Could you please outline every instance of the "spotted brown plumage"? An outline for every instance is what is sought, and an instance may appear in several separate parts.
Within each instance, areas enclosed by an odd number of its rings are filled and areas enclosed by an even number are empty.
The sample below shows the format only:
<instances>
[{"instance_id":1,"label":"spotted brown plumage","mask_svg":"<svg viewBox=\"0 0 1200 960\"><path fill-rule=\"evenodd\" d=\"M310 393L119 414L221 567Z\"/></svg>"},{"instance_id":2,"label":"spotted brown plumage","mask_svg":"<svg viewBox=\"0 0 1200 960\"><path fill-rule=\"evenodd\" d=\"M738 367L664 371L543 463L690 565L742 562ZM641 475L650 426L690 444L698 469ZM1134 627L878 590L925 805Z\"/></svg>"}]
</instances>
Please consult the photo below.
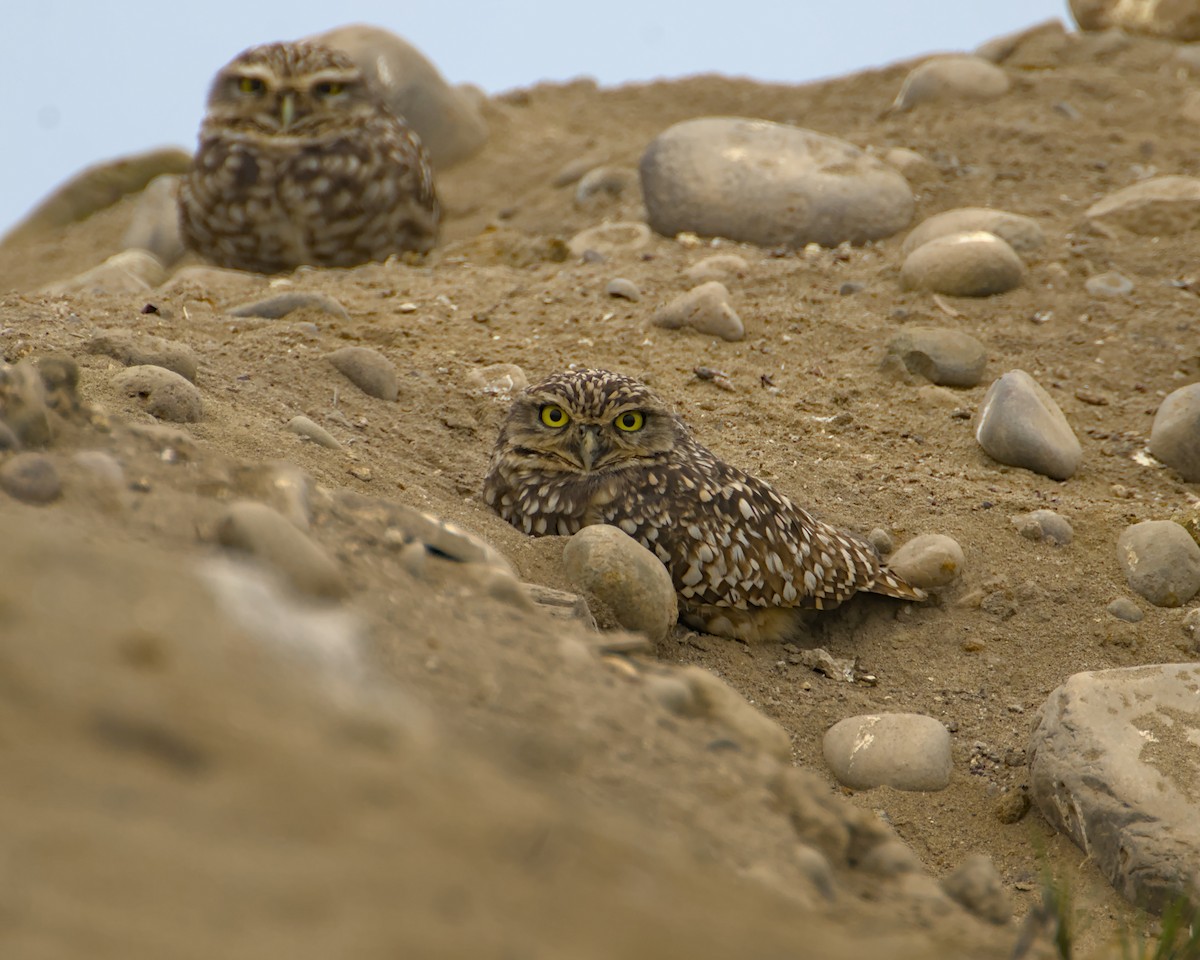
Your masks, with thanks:
<instances>
[{"instance_id":1,"label":"spotted brown plumage","mask_svg":"<svg viewBox=\"0 0 1200 960\"><path fill-rule=\"evenodd\" d=\"M860 590L911 600L925 600L925 594L885 567L871 544L818 519L767 483L723 461L694 439L683 421L641 382L600 369L558 373L518 395L499 434L484 484L484 499L503 518L530 535L572 535L587 524L614 524L657 555L672 575L685 621L710 632L745 640L785 639L795 633L801 609L832 609Z\"/></svg>"},{"instance_id":2,"label":"spotted brown plumage","mask_svg":"<svg viewBox=\"0 0 1200 960\"><path fill-rule=\"evenodd\" d=\"M179 186L180 225L186 245L217 266L274 274L301 266L347 267L409 251L426 251L435 244L440 214L429 163L418 137L377 98L352 60L338 51L310 43L276 43L248 49L219 71L212 85L192 169Z\"/></svg>"}]
</instances>

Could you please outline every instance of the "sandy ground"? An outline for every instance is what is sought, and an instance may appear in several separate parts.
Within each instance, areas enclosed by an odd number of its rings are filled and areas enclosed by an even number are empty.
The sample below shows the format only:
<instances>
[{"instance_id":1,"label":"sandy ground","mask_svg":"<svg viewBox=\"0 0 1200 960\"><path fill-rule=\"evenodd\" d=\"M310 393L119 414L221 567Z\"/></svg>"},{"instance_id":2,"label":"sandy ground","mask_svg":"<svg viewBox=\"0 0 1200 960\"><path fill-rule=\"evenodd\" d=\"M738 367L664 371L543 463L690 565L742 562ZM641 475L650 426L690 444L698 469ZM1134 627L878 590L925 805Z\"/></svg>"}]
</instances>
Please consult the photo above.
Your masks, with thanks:
<instances>
[{"instance_id":1,"label":"sandy ground","mask_svg":"<svg viewBox=\"0 0 1200 960\"><path fill-rule=\"evenodd\" d=\"M680 629L654 652L664 664L700 664L724 678L792 735L795 763L824 774L820 736L839 718L876 710L928 712L952 727L955 768L950 788L934 795L836 791L888 820L936 876L980 850L994 858L1021 916L1036 899L1040 859L1069 876L1090 947L1136 919L1073 845L1056 838L1036 814L1006 824L995 811L1026 779L1024 752L1037 707L1072 672L1191 658L1178 611L1150 608L1136 626L1106 615L1105 604L1128 591L1115 561L1115 539L1128 522L1165 518L1199 493L1168 470L1136 462L1162 396L1200 377L1196 295L1172 283L1196 278L1196 238L1100 235L1082 219L1090 203L1148 173L1200 175L1193 124L1179 110L1193 84L1173 62L1173 45L1140 39L1115 52L1035 40L1009 61L1014 91L988 106L931 106L883 117L906 71L900 66L799 88L712 77L602 91L584 82L511 93L487 104L490 145L438 181L447 213L444 244L426 262L295 273L285 283L338 298L350 319L309 312L277 321L231 319L224 310L272 291L270 279L248 276L139 295L45 298L36 289L103 260L129 220L130 200L46 238L0 249L0 340L5 360L64 350L82 365L81 398L119 420L149 421L109 384L117 364L82 348L96 330L134 329L190 344L199 353L204 419L181 428L194 442L176 463L120 431L68 425L52 450L111 449L143 490L117 512L72 495L48 509L0 504L0 515L33 544L45 529L64 556L32 568L12 560L11 591L61 581L63 558L103 547L124 560L104 565L115 584L95 601L119 619L121 589L213 554L212 511L244 490L239 471L280 458L303 468L321 485L415 506L474 530L507 554L525 580L562 588L561 539L528 540L487 511L477 494L505 402L472 389L467 376L488 363L517 363L534 378L576 363L642 376L682 410L702 442L848 529L886 528L898 542L930 531L955 537L967 556L964 578L919 609L869 597L823 619L818 641L837 657L857 657L876 685L838 683L791 663L780 646L750 647ZM153 798L113 830L82 771L57 784L58 805L14 798L7 818L34 827L87 806L68 835L123 856L157 857L155 826L194 812L269 755L297 775L256 792L241 784L247 824L299 789L330 789L305 841L335 866L278 908L282 918L333 908L321 891L358 883L392 855L455 874L470 917L525 935L523 956L551 956L560 926L590 931L596 957L621 947L593 910L631 910L596 863L650 877L637 923L677 933L675 946L722 954L711 912L721 905L747 919L744 942L764 956L799 944L780 890L752 895L735 875L762 869L785 879L794 868L781 848L781 817L763 801L752 758L706 750L712 731L651 720L645 699L620 669L569 669L552 652L557 630L446 578L436 591L419 588L371 531L331 519L311 532L345 567L370 634L372 666L434 718L454 748L419 750L420 790L377 755L355 774L385 794L370 817L425 817L460 810L482 835L459 834L461 859L447 866L434 829L407 850L329 812L365 803L357 787L329 785L355 763L314 733L300 694L282 693L295 727L246 706L252 747L218 724L210 732L222 777L127 786ZM743 115L799 124L873 148L908 147L934 164L915 188L918 220L956 206L990 206L1036 217L1048 236L1020 290L992 299L942 301L898 288L901 236L843 251L767 251L720 241L692 247L664 238L600 264L560 260L561 241L598 222L640 217L637 189L579 207L553 175L581 157L633 169L647 141L672 122L699 115ZM994 463L974 443L972 417L991 378L1016 367L1030 372L1057 400L1084 445L1083 467L1064 484ZM969 331L989 347L989 372L980 388L950 391L880 373L886 342L908 323ZM685 268L714 252L738 252L751 268L729 284L749 335L733 344L648 326L655 307L688 287ZM541 803L574 834L566 860L596 881L555 906L547 873L506 875L487 844ZM180 896L220 910L204 871L240 890L257 862L287 874L277 848L244 846L199 813L191 823L219 838ZM106 756L69 725L38 724L36 712L14 727L31 783L38 760L107 777ZM858 949L864 917L878 936L910 937L920 924L854 898L834 911L804 910L811 928ZM370 399L345 382L323 356L344 345L374 346L402 373L398 402ZM1009 518L1045 506L1070 518L1076 538L1067 548L1022 539ZM455 955L437 923L461 906L428 906L418 882L395 887L435 955ZM303 442L281 427L305 413L345 443L345 453ZM1136 284L1124 299L1090 298L1084 280L1117 269ZM213 930L192 916L177 955L202 955ZM604 284L618 275L639 285L639 303L607 297ZM723 371L734 391L695 377L698 365ZM389 902L381 888L356 905L368 917ZM152 889L146 901L173 917L169 892ZM379 936L355 955L374 955L392 940L379 922ZM956 931L934 925L919 935L954 943ZM488 897L499 889L514 897L508 913ZM992 951L1005 935L973 932ZM38 900L47 930L59 914ZM838 294L846 280L866 285L860 293Z\"/></svg>"}]
</instances>

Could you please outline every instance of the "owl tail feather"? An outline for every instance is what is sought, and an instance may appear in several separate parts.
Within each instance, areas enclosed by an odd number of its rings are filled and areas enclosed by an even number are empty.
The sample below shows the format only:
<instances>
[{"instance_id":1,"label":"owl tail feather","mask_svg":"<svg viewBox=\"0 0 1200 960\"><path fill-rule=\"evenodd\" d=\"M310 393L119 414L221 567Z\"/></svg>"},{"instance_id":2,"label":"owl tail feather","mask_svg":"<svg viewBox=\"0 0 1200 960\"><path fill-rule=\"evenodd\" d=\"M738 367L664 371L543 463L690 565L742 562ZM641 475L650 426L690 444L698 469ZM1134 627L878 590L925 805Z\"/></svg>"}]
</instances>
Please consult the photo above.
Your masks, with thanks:
<instances>
[{"instance_id":1,"label":"owl tail feather","mask_svg":"<svg viewBox=\"0 0 1200 960\"><path fill-rule=\"evenodd\" d=\"M911 585L898 575L886 568L882 568L868 591L899 599L917 601L925 601L928 596L925 591Z\"/></svg>"}]
</instances>

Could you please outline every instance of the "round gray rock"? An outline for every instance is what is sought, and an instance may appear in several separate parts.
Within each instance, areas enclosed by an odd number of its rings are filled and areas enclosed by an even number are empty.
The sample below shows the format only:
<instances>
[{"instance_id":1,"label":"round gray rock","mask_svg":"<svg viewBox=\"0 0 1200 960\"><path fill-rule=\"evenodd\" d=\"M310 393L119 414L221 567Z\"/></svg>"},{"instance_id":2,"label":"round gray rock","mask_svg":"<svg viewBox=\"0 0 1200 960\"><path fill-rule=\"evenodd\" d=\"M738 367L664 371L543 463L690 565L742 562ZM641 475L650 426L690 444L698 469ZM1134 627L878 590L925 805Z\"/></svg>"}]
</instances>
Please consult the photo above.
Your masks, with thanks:
<instances>
[{"instance_id":1,"label":"round gray rock","mask_svg":"<svg viewBox=\"0 0 1200 960\"><path fill-rule=\"evenodd\" d=\"M941 722L929 716L917 714L878 714L847 718L833 725L823 737L823 752L826 762L839 782L848 787L860 790L883 786L909 791L938 791L948 786L952 767L950 734Z\"/></svg>"},{"instance_id":2,"label":"round gray rock","mask_svg":"<svg viewBox=\"0 0 1200 960\"><path fill-rule=\"evenodd\" d=\"M924 243L909 254L902 265L900 276L902 287L912 290L925 290L953 296L982 297L1004 293L1020 285L1024 275L1024 267L1020 258L1008 243L986 230L941 236Z\"/></svg>"},{"instance_id":3,"label":"round gray rock","mask_svg":"<svg viewBox=\"0 0 1200 960\"><path fill-rule=\"evenodd\" d=\"M399 392L397 372L393 363L376 350L366 347L346 347L329 354L328 358L334 367L362 391L370 396L391 402L396 400Z\"/></svg>"},{"instance_id":4,"label":"round gray rock","mask_svg":"<svg viewBox=\"0 0 1200 960\"><path fill-rule=\"evenodd\" d=\"M1117 559L1131 589L1154 605L1162 607L1177 607L1186 603L1200 591L1200 548L1183 527L1171 520L1139 522L1126 528L1117 540Z\"/></svg>"},{"instance_id":5,"label":"round gray rock","mask_svg":"<svg viewBox=\"0 0 1200 960\"><path fill-rule=\"evenodd\" d=\"M887 566L914 586L923 589L942 587L951 583L961 575L966 560L960 545L953 538L939 534L924 534L913 538L901 546L888 560Z\"/></svg>"},{"instance_id":6,"label":"round gray rock","mask_svg":"<svg viewBox=\"0 0 1200 960\"><path fill-rule=\"evenodd\" d=\"M1150 450L1157 459L1176 470L1189 482L1200 482L1200 383L1194 383L1174 391L1164 399L1155 416L1150 434Z\"/></svg>"},{"instance_id":7,"label":"round gray rock","mask_svg":"<svg viewBox=\"0 0 1200 960\"><path fill-rule=\"evenodd\" d=\"M620 627L643 634L655 641L663 639L677 619L677 598L670 575L654 554L616 527L607 525L592 525L582 529L568 540L563 553L564 571L571 582L582 592L597 599Z\"/></svg>"},{"instance_id":8,"label":"round gray rock","mask_svg":"<svg viewBox=\"0 0 1200 960\"><path fill-rule=\"evenodd\" d=\"M1125 622L1133 623L1140 622L1145 616L1134 600L1127 597L1117 597L1106 606L1106 612L1116 618Z\"/></svg>"},{"instance_id":9,"label":"round gray rock","mask_svg":"<svg viewBox=\"0 0 1200 960\"><path fill-rule=\"evenodd\" d=\"M1050 395L1024 370L1013 370L1003 375L989 387L979 411L976 429L976 440L988 455L1001 463L1024 468L1057 480L1065 480L1074 474L1082 458L1082 448L1061 410Z\"/></svg>"},{"instance_id":10,"label":"round gray rock","mask_svg":"<svg viewBox=\"0 0 1200 960\"><path fill-rule=\"evenodd\" d=\"M1088 218L1142 235L1166 235L1182 233L1195 229L1200 223L1200 178L1184 176L1162 176L1139 182L1117 191L1092 205L1085 213Z\"/></svg>"},{"instance_id":11,"label":"round gray rock","mask_svg":"<svg viewBox=\"0 0 1200 960\"><path fill-rule=\"evenodd\" d=\"M640 301L641 297L640 289L634 282L622 277L616 277L608 281L605 290L609 296L626 299L632 302Z\"/></svg>"},{"instance_id":12,"label":"round gray rock","mask_svg":"<svg viewBox=\"0 0 1200 960\"><path fill-rule=\"evenodd\" d=\"M62 483L58 471L50 458L40 453L27 452L15 454L0 466L0 488L16 500L35 505L42 505L52 502L62 495Z\"/></svg>"},{"instance_id":13,"label":"round gray rock","mask_svg":"<svg viewBox=\"0 0 1200 960\"><path fill-rule=\"evenodd\" d=\"M698 286L668 302L653 316L653 324L668 329L689 328L704 334L716 336L727 341L741 341L745 335L744 325L731 304L729 290L720 281L709 281Z\"/></svg>"},{"instance_id":14,"label":"round gray rock","mask_svg":"<svg viewBox=\"0 0 1200 960\"><path fill-rule=\"evenodd\" d=\"M201 393L196 386L178 373L156 365L137 365L129 368L113 377L111 382L116 389L128 396L135 398L143 410L156 418L176 422L194 422L200 420L202 413Z\"/></svg>"},{"instance_id":15,"label":"round gray rock","mask_svg":"<svg viewBox=\"0 0 1200 960\"><path fill-rule=\"evenodd\" d=\"M1044 234L1039 224L1030 217L989 208L968 207L951 210L929 217L909 233L901 247L901 252L906 255L926 243L939 237L960 233L987 232L993 234L1006 242L1015 252L1026 253L1040 248L1044 243Z\"/></svg>"},{"instance_id":16,"label":"round gray rock","mask_svg":"<svg viewBox=\"0 0 1200 960\"><path fill-rule=\"evenodd\" d=\"M847 142L801 128L759 120L729 117L709 117L678 122L651 141L640 162L642 189L650 227L668 237L683 232L722 237L767 246L803 246L812 242L831 247L847 241L858 243L891 235L909 224L914 202L908 183L899 172Z\"/></svg>"},{"instance_id":17,"label":"round gray rock","mask_svg":"<svg viewBox=\"0 0 1200 960\"><path fill-rule=\"evenodd\" d=\"M347 585L336 563L325 551L282 515L267 505L252 501L239 501L228 506L217 520L217 540L224 546L247 552L275 569L301 593L323 598L341 598L347 591Z\"/></svg>"},{"instance_id":18,"label":"round gray rock","mask_svg":"<svg viewBox=\"0 0 1200 960\"><path fill-rule=\"evenodd\" d=\"M968 334L953 329L915 326L905 328L890 341L886 355L897 358L909 372L940 385L970 387L979 383L987 362L986 350L982 343Z\"/></svg>"},{"instance_id":19,"label":"round gray rock","mask_svg":"<svg viewBox=\"0 0 1200 960\"><path fill-rule=\"evenodd\" d=\"M1045 540L1058 545L1069 545L1073 538L1073 530L1069 521L1053 511L1045 509L1038 509L1026 514L1011 517L1012 523L1023 537L1035 541Z\"/></svg>"},{"instance_id":20,"label":"round gray rock","mask_svg":"<svg viewBox=\"0 0 1200 960\"><path fill-rule=\"evenodd\" d=\"M920 64L907 75L891 108L893 112L907 111L918 104L951 101L987 101L1003 96L1011 88L1011 82L1005 72L994 64L980 57L956 55L936 57Z\"/></svg>"}]
</instances>

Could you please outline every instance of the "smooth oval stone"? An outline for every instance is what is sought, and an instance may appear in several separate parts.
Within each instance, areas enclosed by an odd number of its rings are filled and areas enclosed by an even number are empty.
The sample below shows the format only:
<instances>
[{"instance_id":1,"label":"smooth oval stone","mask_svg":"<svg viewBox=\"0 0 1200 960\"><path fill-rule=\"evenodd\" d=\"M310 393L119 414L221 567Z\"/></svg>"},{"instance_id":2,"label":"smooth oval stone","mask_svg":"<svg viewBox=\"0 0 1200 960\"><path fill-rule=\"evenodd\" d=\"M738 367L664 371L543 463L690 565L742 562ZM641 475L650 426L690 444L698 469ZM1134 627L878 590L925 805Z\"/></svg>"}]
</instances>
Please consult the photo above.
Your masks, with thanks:
<instances>
[{"instance_id":1,"label":"smooth oval stone","mask_svg":"<svg viewBox=\"0 0 1200 960\"><path fill-rule=\"evenodd\" d=\"M1001 463L1028 469L1056 480L1065 480L1074 474L1082 458L1081 445L1056 402L1029 374L1022 370L1013 370L1003 375L989 387L979 411L976 430L976 440L988 455Z\"/></svg>"},{"instance_id":2,"label":"smooth oval stone","mask_svg":"<svg viewBox=\"0 0 1200 960\"><path fill-rule=\"evenodd\" d=\"M1126 622L1133 623L1140 622L1144 617L1142 610L1137 606L1136 602L1127 597L1117 597L1106 606L1106 612L1116 618Z\"/></svg>"},{"instance_id":3,"label":"smooth oval stone","mask_svg":"<svg viewBox=\"0 0 1200 960\"><path fill-rule=\"evenodd\" d=\"M269 319L279 319L299 310L312 310L328 314L343 319L349 319L349 315L341 303L333 297L323 293L304 291L289 291L259 300L238 305L228 311L230 315L237 317L255 317Z\"/></svg>"},{"instance_id":4,"label":"smooth oval stone","mask_svg":"<svg viewBox=\"0 0 1200 960\"><path fill-rule=\"evenodd\" d=\"M0 465L0 488L16 500L35 505L47 504L59 498L62 492L62 483L57 469L51 459L44 454L32 452L16 453Z\"/></svg>"},{"instance_id":5,"label":"smooth oval stone","mask_svg":"<svg viewBox=\"0 0 1200 960\"><path fill-rule=\"evenodd\" d=\"M716 336L727 341L738 341L744 338L745 332L741 319L731 305L729 291L719 281L710 281L672 299L654 315L653 324L668 329L689 328L701 333Z\"/></svg>"},{"instance_id":6,"label":"smooth oval stone","mask_svg":"<svg viewBox=\"0 0 1200 960\"><path fill-rule=\"evenodd\" d=\"M1044 244L1044 234L1039 224L1032 218L995 209L975 207L968 207L951 210L929 217L910 232L901 246L901 252L906 255L926 243L941 236L981 231L993 234L1006 242L1016 253L1026 253L1039 248Z\"/></svg>"},{"instance_id":7,"label":"smooth oval stone","mask_svg":"<svg viewBox=\"0 0 1200 960\"><path fill-rule=\"evenodd\" d=\"M929 291L953 296L970 297L984 297L1004 293L1020 285L1024 274L1024 267L1018 255L1006 242L990 232L978 231L941 236L925 243L913 250L906 258L901 269L900 279L904 289Z\"/></svg>"},{"instance_id":8,"label":"smooth oval stone","mask_svg":"<svg viewBox=\"0 0 1200 960\"><path fill-rule=\"evenodd\" d=\"M115 388L128 396L135 397L144 411L159 419L177 422L192 422L200 420L202 413L201 393L194 384L176 372L155 365L137 365L129 368L113 377L111 382Z\"/></svg>"},{"instance_id":9,"label":"smooth oval stone","mask_svg":"<svg viewBox=\"0 0 1200 960\"><path fill-rule=\"evenodd\" d=\"M1200 178L1184 176L1162 176L1139 182L1115 192L1095 203L1086 212L1087 217L1105 224L1117 226L1139 235L1171 235L1194 230L1200 223Z\"/></svg>"},{"instance_id":10,"label":"smooth oval stone","mask_svg":"<svg viewBox=\"0 0 1200 960\"><path fill-rule=\"evenodd\" d=\"M488 126L480 113L475 99L448 84L434 65L413 46L394 33L375 26L356 24L333 29L308 39L343 51L356 63L390 109L407 122L420 138L435 169L446 169L470 157L481 149L488 137Z\"/></svg>"},{"instance_id":11,"label":"smooth oval stone","mask_svg":"<svg viewBox=\"0 0 1200 960\"><path fill-rule=\"evenodd\" d=\"M609 280L606 286L606 292L609 296L626 299L632 302L640 301L641 293L636 284L625 278L618 277Z\"/></svg>"},{"instance_id":12,"label":"smooth oval stone","mask_svg":"<svg viewBox=\"0 0 1200 960\"><path fill-rule=\"evenodd\" d=\"M1133 291L1134 285L1129 279L1116 272L1106 272L1088 278L1085 282L1085 288L1088 294L1095 297L1102 297L1113 298L1125 296Z\"/></svg>"},{"instance_id":13,"label":"smooth oval stone","mask_svg":"<svg viewBox=\"0 0 1200 960\"><path fill-rule=\"evenodd\" d=\"M637 173L630 168L613 166L601 166L590 170L582 176L578 182L574 196L574 204L584 208L597 198L615 199L631 189L637 182Z\"/></svg>"},{"instance_id":14,"label":"smooth oval stone","mask_svg":"<svg viewBox=\"0 0 1200 960\"><path fill-rule=\"evenodd\" d=\"M968 334L952 329L928 327L906 327L891 340L887 348L887 355L898 358L908 371L939 385L970 387L977 385L982 377L987 361L986 349L982 343Z\"/></svg>"},{"instance_id":15,"label":"smooth oval stone","mask_svg":"<svg viewBox=\"0 0 1200 960\"><path fill-rule=\"evenodd\" d=\"M398 379L395 367L390 360L376 350L366 347L346 347L329 354L328 358L335 368L365 393L370 396L391 402L396 400L399 392Z\"/></svg>"},{"instance_id":16,"label":"smooth oval stone","mask_svg":"<svg viewBox=\"0 0 1200 960\"><path fill-rule=\"evenodd\" d=\"M889 557L887 566L912 585L922 589L930 589L948 585L961 575L966 560L960 545L953 538L938 534L924 534L910 539Z\"/></svg>"},{"instance_id":17,"label":"smooth oval stone","mask_svg":"<svg viewBox=\"0 0 1200 960\"><path fill-rule=\"evenodd\" d=\"M653 140L644 153L639 168L650 227L669 238L682 232L721 237L760 245L802 247L812 242L831 247L847 241L854 243L890 236L909 223L914 201L908 183L899 172L849 143L810 130L766 121L727 117L707 117L676 123Z\"/></svg>"},{"instance_id":18,"label":"smooth oval stone","mask_svg":"<svg viewBox=\"0 0 1200 960\"><path fill-rule=\"evenodd\" d=\"M735 278L743 277L750 269L748 262L741 256L734 254L717 254L705 258L688 267L684 272L685 277L696 284L714 280L725 281Z\"/></svg>"},{"instance_id":19,"label":"smooth oval stone","mask_svg":"<svg viewBox=\"0 0 1200 960\"><path fill-rule=\"evenodd\" d=\"M1118 538L1117 549L1118 561L1131 589L1154 605L1162 607L1178 607L1187 602L1200 591L1200 548L1183 527L1169 520L1139 522L1126 528Z\"/></svg>"},{"instance_id":20,"label":"smooth oval stone","mask_svg":"<svg viewBox=\"0 0 1200 960\"><path fill-rule=\"evenodd\" d=\"M1023 537L1036 541L1047 540L1057 545L1069 545L1073 538L1073 530L1068 520L1053 511L1040 509L1029 513L1012 517L1011 521Z\"/></svg>"},{"instance_id":21,"label":"smooth oval stone","mask_svg":"<svg viewBox=\"0 0 1200 960\"><path fill-rule=\"evenodd\" d=\"M128 366L152 365L170 370L195 383L199 361L196 353L190 346L148 334L136 334L126 330L103 331L93 336L86 346L88 353L106 355Z\"/></svg>"},{"instance_id":22,"label":"smooth oval stone","mask_svg":"<svg viewBox=\"0 0 1200 960\"><path fill-rule=\"evenodd\" d=\"M166 272L161 263L149 252L139 249L124 250L108 258L102 263L73 277L43 287L42 293L54 296L69 294L112 294L145 292L161 284L166 277Z\"/></svg>"},{"instance_id":23,"label":"smooth oval stone","mask_svg":"<svg viewBox=\"0 0 1200 960\"><path fill-rule=\"evenodd\" d=\"M1011 86L1008 76L1000 67L980 57L955 55L934 58L919 65L907 75L892 106L892 112L903 112L923 103L965 101L986 101L995 99L1007 93Z\"/></svg>"},{"instance_id":24,"label":"smooth oval stone","mask_svg":"<svg viewBox=\"0 0 1200 960\"><path fill-rule=\"evenodd\" d=\"M171 174L160 176L151 181L138 197L129 225L122 238L121 246L127 250L136 248L148 251L162 264L169 267L181 259L186 251L182 237L177 203L178 175Z\"/></svg>"},{"instance_id":25,"label":"smooth oval stone","mask_svg":"<svg viewBox=\"0 0 1200 960\"><path fill-rule=\"evenodd\" d=\"M582 592L598 599L618 625L628 630L642 633L654 641L663 639L677 619L677 598L670 575L655 555L615 526L600 524L585 527L568 540L563 553L564 572L570 581Z\"/></svg>"},{"instance_id":26,"label":"smooth oval stone","mask_svg":"<svg viewBox=\"0 0 1200 960\"><path fill-rule=\"evenodd\" d=\"M1176 389L1164 399L1155 416L1150 434L1150 451L1156 458L1176 471L1188 482L1200 482L1200 382Z\"/></svg>"},{"instance_id":27,"label":"smooth oval stone","mask_svg":"<svg viewBox=\"0 0 1200 960\"><path fill-rule=\"evenodd\" d=\"M335 561L318 545L282 515L267 505L252 501L239 501L227 506L217 521L217 539L222 545L247 552L274 568L302 593L324 598L338 599L347 593L347 585Z\"/></svg>"},{"instance_id":28,"label":"smooth oval stone","mask_svg":"<svg viewBox=\"0 0 1200 960\"><path fill-rule=\"evenodd\" d=\"M567 244L570 253L576 257L581 257L590 250L607 257L622 252L627 252L640 249L649 241L651 234L650 228L645 223L634 221L620 221L598 225L587 229L575 235Z\"/></svg>"},{"instance_id":29,"label":"smooth oval stone","mask_svg":"<svg viewBox=\"0 0 1200 960\"><path fill-rule=\"evenodd\" d=\"M937 166L921 154L908 148L896 147L886 151L883 156L884 162L897 169L911 183L920 183L931 180L937 177L939 172Z\"/></svg>"},{"instance_id":30,"label":"smooth oval stone","mask_svg":"<svg viewBox=\"0 0 1200 960\"><path fill-rule=\"evenodd\" d=\"M285 429L328 449L341 450L342 446L338 440L324 428L307 417L302 415L296 415L286 424Z\"/></svg>"},{"instance_id":31,"label":"smooth oval stone","mask_svg":"<svg viewBox=\"0 0 1200 960\"><path fill-rule=\"evenodd\" d=\"M826 762L839 782L852 789L864 790L884 785L907 791L938 791L948 786L952 767L950 733L940 721L926 715L897 713L857 716L844 719L830 727L823 739L823 752Z\"/></svg>"}]
</instances>

